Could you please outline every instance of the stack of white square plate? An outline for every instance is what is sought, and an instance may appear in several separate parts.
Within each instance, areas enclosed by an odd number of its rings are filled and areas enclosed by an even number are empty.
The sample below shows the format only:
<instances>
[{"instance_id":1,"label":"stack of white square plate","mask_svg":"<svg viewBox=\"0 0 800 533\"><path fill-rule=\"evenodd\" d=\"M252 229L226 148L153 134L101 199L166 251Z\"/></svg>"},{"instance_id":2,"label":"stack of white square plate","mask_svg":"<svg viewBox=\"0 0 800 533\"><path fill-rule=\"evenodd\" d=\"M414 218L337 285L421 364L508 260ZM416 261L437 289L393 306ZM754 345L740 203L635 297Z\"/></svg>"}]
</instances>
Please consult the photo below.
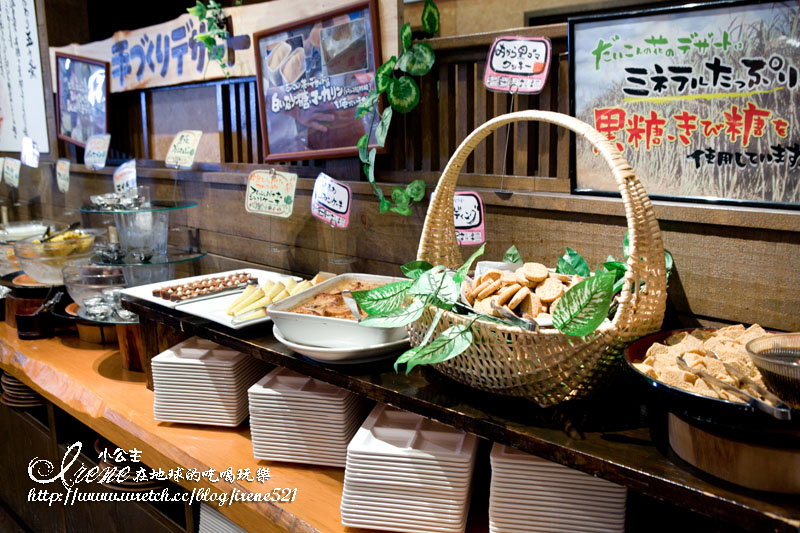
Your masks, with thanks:
<instances>
[{"instance_id":1,"label":"stack of white square plate","mask_svg":"<svg viewBox=\"0 0 800 533\"><path fill-rule=\"evenodd\" d=\"M155 420L160 421L237 427L248 416L247 389L267 372L269 368L264 362L237 351L225 348L209 340L193 337L152 358L151 362L154 385L154 410Z\"/></svg>"},{"instance_id":2,"label":"stack of white square plate","mask_svg":"<svg viewBox=\"0 0 800 533\"><path fill-rule=\"evenodd\" d=\"M201 504L198 528L198 533L246 533L246 530L240 527L211 506L205 504Z\"/></svg>"},{"instance_id":3,"label":"stack of white square plate","mask_svg":"<svg viewBox=\"0 0 800 533\"><path fill-rule=\"evenodd\" d=\"M492 476L490 490L489 524L491 533L544 532L624 532L627 488L547 460L495 443L491 453Z\"/></svg>"},{"instance_id":4,"label":"stack of white square plate","mask_svg":"<svg viewBox=\"0 0 800 533\"><path fill-rule=\"evenodd\" d=\"M473 473L478 440L475 436L417 415L379 404L372 412L348 446L341 512L343 525L404 532L463 532L466 526Z\"/></svg>"},{"instance_id":5,"label":"stack of white square plate","mask_svg":"<svg viewBox=\"0 0 800 533\"><path fill-rule=\"evenodd\" d=\"M255 458L260 459L344 467L347 455L347 446L372 406L372 402L341 388L296 373L284 368L276 368L248 390L249 401L251 436Z\"/></svg>"}]
</instances>

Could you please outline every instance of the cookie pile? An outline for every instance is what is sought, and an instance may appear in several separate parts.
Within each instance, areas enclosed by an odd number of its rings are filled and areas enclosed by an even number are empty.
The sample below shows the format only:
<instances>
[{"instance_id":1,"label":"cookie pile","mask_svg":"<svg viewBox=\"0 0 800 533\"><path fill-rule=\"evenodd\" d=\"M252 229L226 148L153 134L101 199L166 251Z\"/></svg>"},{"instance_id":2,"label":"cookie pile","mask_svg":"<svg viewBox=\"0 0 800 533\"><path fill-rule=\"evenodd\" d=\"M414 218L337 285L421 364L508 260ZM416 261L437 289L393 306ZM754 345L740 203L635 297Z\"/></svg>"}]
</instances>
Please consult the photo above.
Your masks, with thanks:
<instances>
[{"instance_id":1,"label":"cookie pile","mask_svg":"<svg viewBox=\"0 0 800 533\"><path fill-rule=\"evenodd\" d=\"M514 272L505 272L493 269L486 272L475 279L474 283L464 289L464 295L471 306L479 313L499 317L503 316L497 308L501 307L519 317L531 320L535 318L549 318L566 290L581 279L577 276L573 276L551 272L544 265L537 263L525 263Z\"/></svg>"}]
</instances>

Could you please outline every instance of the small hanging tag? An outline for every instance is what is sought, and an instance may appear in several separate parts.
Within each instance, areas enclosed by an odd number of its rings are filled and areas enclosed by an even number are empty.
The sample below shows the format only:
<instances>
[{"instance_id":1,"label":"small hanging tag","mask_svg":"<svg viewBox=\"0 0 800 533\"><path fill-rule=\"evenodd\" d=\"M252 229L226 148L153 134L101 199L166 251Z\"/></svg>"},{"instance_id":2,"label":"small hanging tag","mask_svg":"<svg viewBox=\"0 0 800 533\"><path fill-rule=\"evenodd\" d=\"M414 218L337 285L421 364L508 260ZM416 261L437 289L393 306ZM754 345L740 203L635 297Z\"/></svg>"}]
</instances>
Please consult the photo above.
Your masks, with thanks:
<instances>
[{"instance_id":1,"label":"small hanging tag","mask_svg":"<svg viewBox=\"0 0 800 533\"><path fill-rule=\"evenodd\" d=\"M487 60L484 76L484 85L489 91L525 94L537 94L543 89L549 71L551 55L551 44L549 39L545 37L504 36L496 39L490 49Z\"/></svg>"},{"instance_id":2,"label":"small hanging tag","mask_svg":"<svg viewBox=\"0 0 800 533\"><path fill-rule=\"evenodd\" d=\"M84 165L91 170L98 170L105 167L107 155L110 143L111 134L101 134L99 135L92 135L87 141L84 154Z\"/></svg>"},{"instance_id":3,"label":"small hanging tag","mask_svg":"<svg viewBox=\"0 0 800 533\"><path fill-rule=\"evenodd\" d=\"M130 160L118 166L113 175L113 180L114 192L121 193L130 189L135 189L137 185L136 164L136 160Z\"/></svg>"},{"instance_id":4,"label":"small hanging tag","mask_svg":"<svg viewBox=\"0 0 800 533\"><path fill-rule=\"evenodd\" d=\"M29 137L23 137L22 141L21 160L22 164L32 168L38 168L40 155L37 143Z\"/></svg>"},{"instance_id":5,"label":"small hanging tag","mask_svg":"<svg viewBox=\"0 0 800 533\"><path fill-rule=\"evenodd\" d=\"M67 193L69 189L70 179L70 160L61 158L57 160L56 169L56 178L58 190L63 193Z\"/></svg>"},{"instance_id":6,"label":"small hanging tag","mask_svg":"<svg viewBox=\"0 0 800 533\"><path fill-rule=\"evenodd\" d=\"M173 168L188 169L192 166L200 140L202 136L203 132L199 130L185 130L177 133L172 142L165 160L165 166Z\"/></svg>"},{"instance_id":7,"label":"small hanging tag","mask_svg":"<svg viewBox=\"0 0 800 533\"><path fill-rule=\"evenodd\" d=\"M351 202L351 191L349 187L325 174L320 172L315 182L311 202L311 211L314 216L333 226L343 229L348 227Z\"/></svg>"},{"instance_id":8,"label":"small hanging tag","mask_svg":"<svg viewBox=\"0 0 800 533\"><path fill-rule=\"evenodd\" d=\"M480 196L476 192L466 191L461 192L456 192L454 198L454 221L456 232L456 238L459 245L478 245L485 242L484 207Z\"/></svg>"},{"instance_id":9,"label":"small hanging tag","mask_svg":"<svg viewBox=\"0 0 800 533\"><path fill-rule=\"evenodd\" d=\"M291 216L293 209L295 192L298 175L291 173L278 172L273 169L267 170L254 170L249 176L245 200L245 208L247 212L256 213L285 218Z\"/></svg>"},{"instance_id":10,"label":"small hanging tag","mask_svg":"<svg viewBox=\"0 0 800 533\"><path fill-rule=\"evenodd\" d=\"M19 185L19 176L21 164L20 160L12 158L6 157L4 161L3 172L3 180L10 186L17 189Z\"/></svg>"}]
</instances>

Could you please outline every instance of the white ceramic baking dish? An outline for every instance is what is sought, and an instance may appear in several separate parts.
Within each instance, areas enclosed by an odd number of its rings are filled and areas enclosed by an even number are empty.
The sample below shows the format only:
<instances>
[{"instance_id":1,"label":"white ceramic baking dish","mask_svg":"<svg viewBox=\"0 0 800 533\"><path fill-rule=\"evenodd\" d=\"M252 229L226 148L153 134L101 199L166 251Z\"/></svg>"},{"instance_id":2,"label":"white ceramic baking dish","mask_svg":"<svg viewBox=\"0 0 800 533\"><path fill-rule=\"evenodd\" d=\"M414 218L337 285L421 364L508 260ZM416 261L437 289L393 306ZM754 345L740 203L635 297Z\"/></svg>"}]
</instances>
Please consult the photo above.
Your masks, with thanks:
<instances>
[{"instance_id":1,"label":"white ceramic baking dish","mask_svg":"<svg viewBox=\"0 0 800 533\"><path fill-rule=\"evenodd\" d=\"M297 344L330 348L361 348L393 342L406 338L407 334L404 327L392 328L374 328L361 325L354 320L311 315L291 312L289 310L321 293L348 282L359 281L386 284L403 280L395 277L364 274L342 274L269 306L267 311L280 332L286 339Z\"/></svg>"}]
</instances>

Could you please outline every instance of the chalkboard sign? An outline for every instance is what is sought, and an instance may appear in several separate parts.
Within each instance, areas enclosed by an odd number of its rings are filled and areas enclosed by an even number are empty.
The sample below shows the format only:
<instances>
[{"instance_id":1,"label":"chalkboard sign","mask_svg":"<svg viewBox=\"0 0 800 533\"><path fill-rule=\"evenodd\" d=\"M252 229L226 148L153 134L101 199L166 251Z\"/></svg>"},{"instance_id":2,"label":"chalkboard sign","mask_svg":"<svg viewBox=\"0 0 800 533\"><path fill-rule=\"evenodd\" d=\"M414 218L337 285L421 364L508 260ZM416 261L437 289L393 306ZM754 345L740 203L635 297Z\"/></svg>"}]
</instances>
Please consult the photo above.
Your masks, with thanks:
<instances>
[{"instance_id":1,"label":"chalkboard sign","mask_svg":"<svg viewBox=\"0 0 800 533\"><path fill-rule=\"evenodd\" d=\"M58 137L83 148L91 135L105 134L108 129L108 111L107 107L109 87L108 63L64 54L56 53L57 85L57 111Z\"/></svg>"}]
</instances>

